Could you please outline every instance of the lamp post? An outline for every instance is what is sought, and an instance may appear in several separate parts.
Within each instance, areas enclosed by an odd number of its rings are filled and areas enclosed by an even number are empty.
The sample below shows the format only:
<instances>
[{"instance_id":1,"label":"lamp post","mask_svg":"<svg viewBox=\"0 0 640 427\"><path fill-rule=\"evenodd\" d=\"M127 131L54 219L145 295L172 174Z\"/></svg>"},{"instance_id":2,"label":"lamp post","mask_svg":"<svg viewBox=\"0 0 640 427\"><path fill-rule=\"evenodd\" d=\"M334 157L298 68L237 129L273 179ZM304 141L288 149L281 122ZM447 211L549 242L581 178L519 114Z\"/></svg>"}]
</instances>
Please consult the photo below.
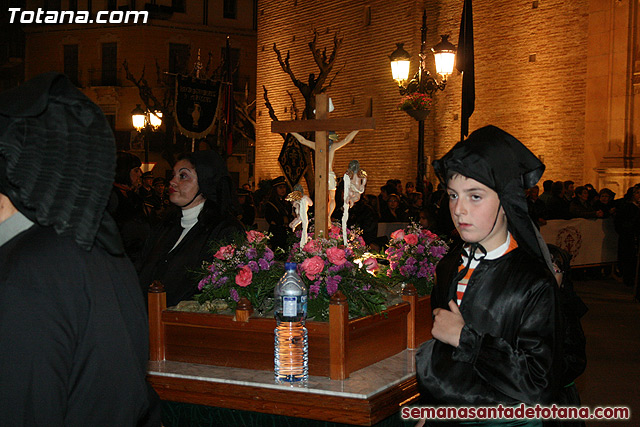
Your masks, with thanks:
<instances>
[{"instance_id":1,"label":"lamp post","mask_svg":"<svg viewBox=\"0 0 640 427\"><path fill-rule=\"evenodd\" d=\"M410 65L410 54L403 49L403 43L396 43L397 48L389 57L391 63L392 75L397 84L401 95L425 94L431 98L436 91L445 89L448 75L452 73L454 64L456 47L448 41L448 35L442 35L439 43L431 49L434 55L437 73L443 76L441 81L436 80L426 69L426 59L427 55L426 40L427 29L426 22L426 9L422 15L420 58L418 71L411 80L407 83ZM424 193L424 180L426 172L426 167L424 159L424 120L428 114L428 110L407 110L405 111L419 122L418 137L418 160L416 184L416 190Z\"/></svg>"},{"instance_id":2,"label":"lamp post","mask_svg":"<svg viewBox=\"0 0 640 427\"><path fill-rule=\"evenodd\" d=\"M147 134L144 134L150 130L155 131L162 125L162 111L146 111L142 109L140 104L137 104L136 108L131 113L133 127L142 135L144 146L144 163L149 164L148 157L149 151ZM144 129L145 133L142 133Z\"/></svg>"}]
</instances>

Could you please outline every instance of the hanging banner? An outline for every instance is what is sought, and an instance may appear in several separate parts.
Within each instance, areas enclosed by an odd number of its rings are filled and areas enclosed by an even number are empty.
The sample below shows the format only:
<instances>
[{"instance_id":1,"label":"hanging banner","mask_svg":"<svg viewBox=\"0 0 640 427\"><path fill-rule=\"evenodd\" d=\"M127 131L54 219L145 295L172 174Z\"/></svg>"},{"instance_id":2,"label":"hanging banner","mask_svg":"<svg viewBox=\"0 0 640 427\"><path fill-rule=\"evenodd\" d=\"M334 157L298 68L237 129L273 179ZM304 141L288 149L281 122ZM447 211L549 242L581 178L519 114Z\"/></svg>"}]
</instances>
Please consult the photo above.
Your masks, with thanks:
<instances>
[{"instance_id":1,"label":"hanging banner","mask_svg":"<svg viewBox=\"0 0 640 427\"><path fill-rule=\"evenodd\" d=\"M285 176L292 187L299 182L308 166L308 164L303 151L302 146L293 135L287 134L278 159Z\"/></svg>"},{"instance_id":2,"label":"hanging banner","mask_svg":"<svg viewBox=\"0 0 640 427\"><path fill-rule=\"evenodd\" d=\"M572 256L571 262L572 266L603 264L617 262L617 246L618 236L615 231L613 219L583 219L577 218L569 220L549 220L546 225L540 227L540 232L546 243L555 245L569 252Z\"/></svg>"},{"instance_id":3,"label":"hanging banner","mask_svg":"<svg viewBox=\"0 0 640 427\"><path fill-rule=\"evenodd\" d=\"M209 80L204 80L193 78L189 76L177 75L176 80L175 99L174 118L181 133L186 136L192 138L204 138L210 133L214 126L218 115L218 108L220 97L220 82L216 82Z\"/></svg>"}]
</instances>

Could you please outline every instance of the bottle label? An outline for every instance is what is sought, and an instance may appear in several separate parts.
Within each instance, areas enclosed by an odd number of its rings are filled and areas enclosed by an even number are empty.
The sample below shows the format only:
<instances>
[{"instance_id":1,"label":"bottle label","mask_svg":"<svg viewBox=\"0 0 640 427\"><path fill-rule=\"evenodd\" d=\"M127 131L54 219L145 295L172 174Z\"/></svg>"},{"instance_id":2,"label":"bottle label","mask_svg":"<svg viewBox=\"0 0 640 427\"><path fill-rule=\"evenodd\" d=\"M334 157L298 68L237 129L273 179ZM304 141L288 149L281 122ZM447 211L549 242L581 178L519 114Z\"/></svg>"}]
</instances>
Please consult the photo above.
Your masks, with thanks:
<instances>
[{"instance_id":1,"label":"bottle label","mask_svg":"<svg viewBox=\"0 0 640 427\"><path fill-rule=\"evenodd\" d=\"M283 317L296 317L298 313L297 307L298 305L297 296L282 296L283 302Z\"/></svg>"}]
</instances>

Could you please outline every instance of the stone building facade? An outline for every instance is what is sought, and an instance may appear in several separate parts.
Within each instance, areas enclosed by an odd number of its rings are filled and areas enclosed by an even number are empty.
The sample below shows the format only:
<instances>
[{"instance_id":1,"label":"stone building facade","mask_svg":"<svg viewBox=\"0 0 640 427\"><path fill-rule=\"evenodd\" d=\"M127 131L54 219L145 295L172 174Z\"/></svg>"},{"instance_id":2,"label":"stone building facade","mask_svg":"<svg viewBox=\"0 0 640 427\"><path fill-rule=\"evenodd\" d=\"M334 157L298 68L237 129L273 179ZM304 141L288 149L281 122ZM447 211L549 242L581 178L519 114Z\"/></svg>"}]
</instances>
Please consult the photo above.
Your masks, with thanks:
<instances>
[{"instance_id":1,"label":"stone building facade","mask_svg":"<svg viewBox=\"0 0 640 427\"><path fill-rule=\"evenodd\" d=\"M607 185L619 194L629 185L640 181L638 149L633 136L638 134L634 96L634 77L638 5L630 0L540 0L528 1L495 0L488 2L474 2L475 68L476 105L469 124L472 130L491 123L501 127L518 138L543 160L548 168L543 179L563 180L570 179L581 184L589 182L599 187ZM367 192L373 194L391 177L413 182L416 176L418 123L396 108L400 96L391 75L388 57L400 41L412 56L412 75L417 69L422 11L427 11L427 46L434 46L443 34L451 34L450 40L457 45L463 1L416 1L336 0L321 2L310 0L258 0L257 88L259 102L263 85L268 89L270 100L280 120L290 120L292 103L287 91L292 94L301 110L302 97L278 64L273 48L274 42L283 53L291 52L291 69L304 82L308 74L318 72L307 45L316 29L321 33L320 44L331 50L334 33L343 39L334 70L340 72L327 92L335 104L334 117L358 117L370 110L376 121L376 131L362 131L354 142L337 152L334 168L339 177L352 159L358 159L370 177ZM432 160L443 154L460 139L460 121L461 75L455 70L444 90L435 94L431 113L425 122L425 158ZM274 177L281 174L277 161L283 138L270 132L270 117L262 101L257 104L257 177ZM430 166L427 171L430 180L435 180ZM430 56L430 71L436 69Z\"/></svg>"},{"instance_id":2,"label":"stone building facade","mask_svg":"<svg viewBox=\"0 0 640 427\"><path fill-rule=\"evenodd\" d=\"M221 64L228 35L232 51L232 60L239 63L234 81L238 96L244 96L246 87L249 99L255 100L256 43L255 0L211 0L204 2L197 0L155 0L151 2L130 0L60 0L56 2L40 0L26 0L25 10L35 11L39 8L69 11L90 11L93 20L99 11L149 11L148 23L129 24L22 24L26 35L25 70L26 80L48 70L66 73L87 96L100 106L110 122L119 141L133 139L136 134L131 121L131 112L141 101L137 87L127 79L122 63L126 61L133 75L139 79L143 73L156 97L162 100L167 88L159 82L158 73L190 73L200 51L202 64L207 65L209 52L212 56L210 72ZM229 157L229 167L239 184L248 181L251 172L243 154ZM157 151L152 150L149 161L157 163L156 176L163 176L169 165ZM135 153L142 158L142 152Z\"/></svg>"}]
</instances>

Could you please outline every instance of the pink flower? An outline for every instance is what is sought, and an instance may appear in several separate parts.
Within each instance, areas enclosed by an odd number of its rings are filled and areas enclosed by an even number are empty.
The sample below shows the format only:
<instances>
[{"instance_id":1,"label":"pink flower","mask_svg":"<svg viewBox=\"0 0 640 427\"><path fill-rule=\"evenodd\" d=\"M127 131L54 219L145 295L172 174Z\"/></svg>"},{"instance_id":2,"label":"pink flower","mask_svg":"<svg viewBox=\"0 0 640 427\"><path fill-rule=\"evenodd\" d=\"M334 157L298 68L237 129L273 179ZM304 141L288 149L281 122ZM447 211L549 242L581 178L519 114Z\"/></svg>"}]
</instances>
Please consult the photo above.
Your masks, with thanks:
<instances>
[{"instance_id":1,"label":"pink flower","mask_svg":"<svg viewBox=\"0 0 640 427\"><path fill-rule=\"evenodd\" d=\"M326 253L327 255L327 259L332 263L336 265L341 265L345 263L346 262L345 255L345 251L336 247L332 247L328 249L327 249Z\"/></svg>"},{"instance_id":2,"label":"pink flower","mask_svg":"<svg viewBox=\"0 0 640 427\"><path fill-rule=\"evenodd\" d=\"M312 239L307 242L303 248L303 252L304 251L308 253L317 253L321 251L321 245L315 240Z\"/></svg>"},{"instance_id":3,"label":"pink flower","mask_svg":"<svg viewBox=\"0 0 640 427\"><path fill-rule=\"evenodd\" d=\"M235 283L239 286L243 287L247 287L252 281L252 276L253 274L249 266L246 265L242 267L238 273L235 278Z\"/></svg>"},{"instance_id":4,"label":"pink flower","mask_svg":"<svg viewBox=\"0 0 640 427\"><path fill-rule=\"evenodd\" d=\"M364 259L364 264L368 273L373 273L379 270L379 267L376 258L372 257L371 257Z\"/></svg>"},{"instance_id":5,"label":"pink flower","mask_svg":"<svg viewBox=\"0 0 640 427\"><path fill-rule=\"evenodd\" d=\"M220 247L219 249L214 256L216 258L222 260L230 259L234 254L235 250L233 246L234 245L228 245L226 246Z\"/></svg>"},{"instance_id":6,"label":"pink flower","mask_svg":"<svg viewBox=\"0 0 640 427\"><path fill-rule=\"evenodd\" d=\"M264 239L265 235L262 233L258 231L254 230L251 230L246 232L247 236L247 239L249 243L253 243L255 240L257 244L258 243L263 239Z\"/></svg>"},{"instance_id":7,"label":"pink flower","mask_svg":"<svg viewBox=\"0 0 640 427\"><path fill-rule=\"evenodd\" d=\"M317 274L319 274L324 268L324 262L321 257L317 256L313 256L315 257L305 259L301 265L302 270L304 271L306 275L309 280L315 280Z\"/></svg>"},{"instance_id":8,"label":"pink flower","mask_svg":"<svg viewBox=\"0 0 640 427\"><path fill-rule=\"evenodd\" d=\"M330 229L329 230L329 236L333 238L340 238L341 236L342 231L341 228L335 225L331 225Z\"/></svg>"},{"instance_id":9,"label":"pink flower","mask_svg":"<svg viewBox=\"0 0 640 427\"><path fill-rule=\"evenodd\" d=\"M418 242L418 236L414 234L406 234L404 237L405 242L410 245L416 245Z\"/></svg>"},{"instance_id":10,"label":"pink flower","mask_svg":"<svg viewBox=\"0 0 640 427\"><path fill-rule=\"evenodd\" d=\"M395 240L402 240L404 237L405 236L404 231L402 228L391 233L390 237Z\"/></svg>"}]
</instances>

